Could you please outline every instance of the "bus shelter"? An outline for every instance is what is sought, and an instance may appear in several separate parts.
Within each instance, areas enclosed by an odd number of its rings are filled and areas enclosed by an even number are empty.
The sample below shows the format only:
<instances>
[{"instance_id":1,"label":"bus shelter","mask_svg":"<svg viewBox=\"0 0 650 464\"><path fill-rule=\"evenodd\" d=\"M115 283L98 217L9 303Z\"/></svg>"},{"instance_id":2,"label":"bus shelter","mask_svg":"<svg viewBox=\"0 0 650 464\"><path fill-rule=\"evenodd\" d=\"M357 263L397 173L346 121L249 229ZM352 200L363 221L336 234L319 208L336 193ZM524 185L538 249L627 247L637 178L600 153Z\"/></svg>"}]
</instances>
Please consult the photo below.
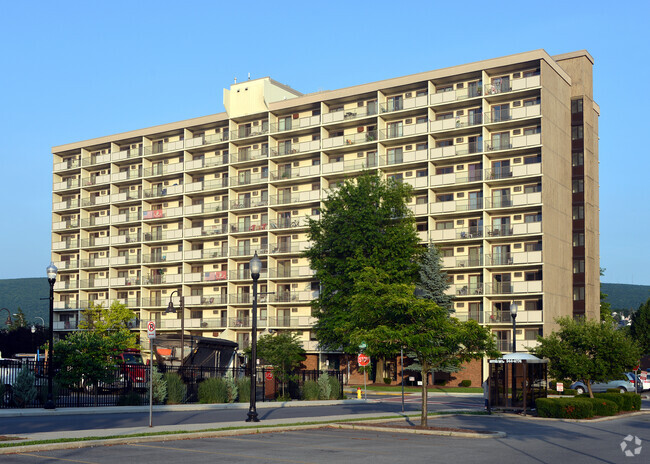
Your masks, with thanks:
<instances>
[{"instance_id":1,"label":"bus shelter","mask_svg":"<svg viewBox=\"0 0 650 464\"><path fill-rule=\"evenodd\" d=\"M535 408L535 399L547 397L547 373L548 361L534 356L528 353L514 353L503 356L502 358L489 360L489 377L488 382L490 407L502 409L521 409L525 410Z\"/></svg>"}]
</instances>

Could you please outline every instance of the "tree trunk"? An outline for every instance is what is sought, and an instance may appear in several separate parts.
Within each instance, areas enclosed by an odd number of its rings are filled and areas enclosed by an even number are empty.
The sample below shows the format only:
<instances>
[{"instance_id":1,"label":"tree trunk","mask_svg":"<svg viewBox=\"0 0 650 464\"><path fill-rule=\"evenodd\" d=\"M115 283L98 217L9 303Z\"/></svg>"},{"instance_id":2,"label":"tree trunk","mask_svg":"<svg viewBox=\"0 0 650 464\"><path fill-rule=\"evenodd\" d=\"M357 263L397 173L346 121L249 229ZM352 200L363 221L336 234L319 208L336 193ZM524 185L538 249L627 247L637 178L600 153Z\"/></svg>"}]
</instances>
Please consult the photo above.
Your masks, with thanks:
<instances>
[{"instance_id":1,"label":"tree trunk","mask_svg":"<svg viewBox=\"0 0 650 464\"><path fill-rule=\"evenodd\" d=\"M588 390L589 396L590 398L594 398L593 392L592 390L591 383L588 379L587 381L583 381L585 384Z\"/></svg>"},{"instance_id":2,"label":"tree trunk","mask_svg":"<svg viewBox=\"0 0 650 464\"><path fill-rule=\"evenodd\" d=\"M421 376L422 374L422 403L421 422L421 426L425 427L428 426L427 418L428 414L427 408L428 396L428 391L427 387L428 381L428 373L429 367L427 361L422 361Z\"/></svg>"}]
</instances>

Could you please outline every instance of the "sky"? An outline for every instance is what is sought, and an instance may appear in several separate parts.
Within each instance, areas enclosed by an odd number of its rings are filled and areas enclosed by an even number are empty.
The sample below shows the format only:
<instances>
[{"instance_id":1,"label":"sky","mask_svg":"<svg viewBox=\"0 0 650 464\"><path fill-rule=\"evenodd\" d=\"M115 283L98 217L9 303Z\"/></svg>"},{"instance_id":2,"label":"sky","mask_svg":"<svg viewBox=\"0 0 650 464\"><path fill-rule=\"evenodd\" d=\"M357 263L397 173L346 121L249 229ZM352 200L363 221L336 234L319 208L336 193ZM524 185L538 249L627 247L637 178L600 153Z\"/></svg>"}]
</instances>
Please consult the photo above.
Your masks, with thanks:
<instances>
[{"instance_id":1,"label":"sky","mask_svg":"<svg viewBox=\"0 0 650 464\"><path fill-rule=\"evenodd\" d=\"M650 76L648 22L650 2L634 0L620 4L598 0L586 1L500 2L380 1L277 2L165 1L17 1L3 0L0 16L0 219L0 279L44 276L51 257L52 146L223 112L222 90L234 81L269 76L304 93L334 89L543 48L551 55L586 49L594 58L594 98L600 106L600 265L606 269L604 282L650 285L650 244L650 197L646 172L650 172L648 145L637 143L649 135L645 110L650 107L650 92L645 87L645 76Z\"/></svg>"}]
</instances>

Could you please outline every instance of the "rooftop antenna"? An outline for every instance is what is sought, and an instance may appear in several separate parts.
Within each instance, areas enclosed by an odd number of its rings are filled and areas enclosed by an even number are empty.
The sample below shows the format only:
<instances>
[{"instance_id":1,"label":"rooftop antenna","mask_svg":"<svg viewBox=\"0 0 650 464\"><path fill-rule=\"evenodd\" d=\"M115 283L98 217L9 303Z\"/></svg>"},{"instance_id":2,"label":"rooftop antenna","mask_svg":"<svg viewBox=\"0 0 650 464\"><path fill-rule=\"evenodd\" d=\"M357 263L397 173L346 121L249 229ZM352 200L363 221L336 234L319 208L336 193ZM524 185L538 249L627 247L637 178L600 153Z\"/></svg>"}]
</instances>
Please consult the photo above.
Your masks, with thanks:
<instances>
[{"instance_id":1,"label":"rooftop antenna","mask_svg":"<svg viewBox=\"0 0 650 464\"><path fill-rule=\"evenodd\" d=\"M235 76L234 81L235 85L237 83L237 79Z\"/></svg>"},{"instance_id":2,"label":"rooftop antenna","mask_svg":"<svg viewBox=\"0 0 650 464\"><path fill-rule=\"evenodd\" d=\"M250 71L248 74L248 80L252 79L251 78Z\"/></svg>"}]
</instances>

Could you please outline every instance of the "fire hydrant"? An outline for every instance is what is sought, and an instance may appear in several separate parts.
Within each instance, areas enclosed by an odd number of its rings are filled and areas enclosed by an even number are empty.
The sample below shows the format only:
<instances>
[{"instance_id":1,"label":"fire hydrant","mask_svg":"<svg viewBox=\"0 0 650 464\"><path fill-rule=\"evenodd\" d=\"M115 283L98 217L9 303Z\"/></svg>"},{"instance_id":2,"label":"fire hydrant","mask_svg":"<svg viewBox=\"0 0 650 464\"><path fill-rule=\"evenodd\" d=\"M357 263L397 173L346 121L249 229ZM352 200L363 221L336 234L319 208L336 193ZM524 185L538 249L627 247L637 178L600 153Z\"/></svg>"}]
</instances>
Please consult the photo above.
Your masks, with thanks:
<instances>
[{"instance_id":1,"label":"fire hydrant","mask_svg":"<svg viewBox=\"0 0 650 464\"><path fill-rule=\"evenodd\" d=\"M360 387L358 387L357 390L357 399L362 399L362 392Z\"/></svg>"}]
</instances>

